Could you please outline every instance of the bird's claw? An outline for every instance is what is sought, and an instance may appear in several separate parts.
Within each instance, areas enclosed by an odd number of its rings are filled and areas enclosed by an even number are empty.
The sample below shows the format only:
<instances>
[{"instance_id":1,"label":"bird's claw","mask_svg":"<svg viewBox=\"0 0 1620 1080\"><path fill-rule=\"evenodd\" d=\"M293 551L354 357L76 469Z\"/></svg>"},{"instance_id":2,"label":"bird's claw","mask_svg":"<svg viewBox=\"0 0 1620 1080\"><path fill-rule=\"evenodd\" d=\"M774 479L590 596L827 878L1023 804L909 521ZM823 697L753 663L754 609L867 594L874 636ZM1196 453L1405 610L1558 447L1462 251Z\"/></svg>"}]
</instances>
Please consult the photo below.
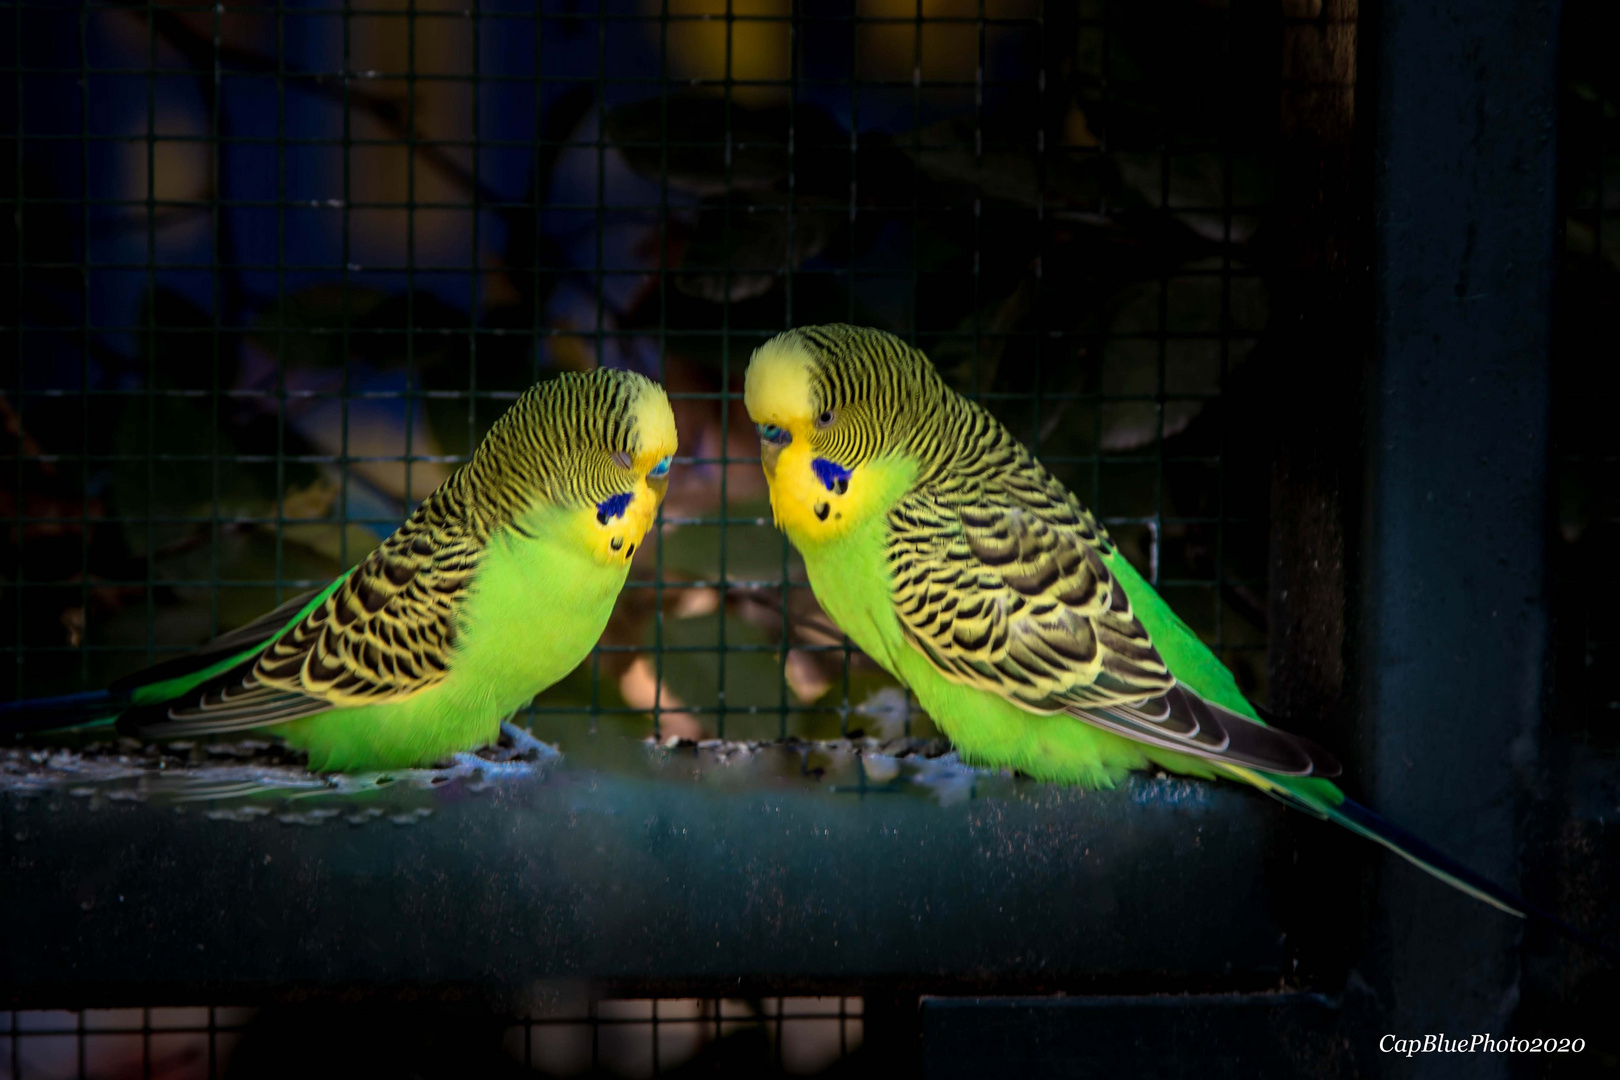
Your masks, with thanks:
<instances>
[{"instance_id":1,"label":"bird's claw","mask_svg":"<svg viewBox=\"0 0 1620 1080\"><path fill-rule=\"evenodd\" d=\"M461 752L453 755L452 760L456 766L476 775L480 774L485 778L507 778L533 775L536 771L536 763L528 760L514 759L499 761L484 758L473 752Z\"/></svg>"},{"instance_id":2,"label":"bird's claw","mask_svg":"<svg viewBox=\"0 0 1620 1080\"><path fill-rule=\"evenodd\" d=\"M560 758L562 754L556 748L540 740L527 730L509 721L503 721L500 726L501 732L506 735L512 745L511 759L524 758L538 763Z\"/></svg>"},{"instance_id":3,"label":"bird's claw","mask_svg":"<svg viewBox=\"0 0 1620 1080\"><path fill-rule=\"evenodd\" d=\"M502 721L500 728L510 746L492 745L489 749L495 756L486 757L474 752L464 752L453 755L454 762L459 767L480 772L486 777L505 777L529 775L561 758L560 752L550 745L539 740L528 731L508 721Z\"/></svg>"}]
</instances>

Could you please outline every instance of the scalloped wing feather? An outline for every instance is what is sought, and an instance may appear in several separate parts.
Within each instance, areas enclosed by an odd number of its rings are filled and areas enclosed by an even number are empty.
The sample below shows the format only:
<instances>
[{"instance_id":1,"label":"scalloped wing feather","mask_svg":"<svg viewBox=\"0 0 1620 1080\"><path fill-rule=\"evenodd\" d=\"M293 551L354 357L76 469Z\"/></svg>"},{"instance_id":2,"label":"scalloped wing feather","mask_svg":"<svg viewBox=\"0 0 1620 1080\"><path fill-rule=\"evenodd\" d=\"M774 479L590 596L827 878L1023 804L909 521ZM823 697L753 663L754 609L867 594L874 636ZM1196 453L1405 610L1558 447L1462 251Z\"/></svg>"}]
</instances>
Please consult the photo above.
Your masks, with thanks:
<instances>
[{"instance_id":1,"label":"scalloped wing feather","mask_svg":"<svg viewBox=\"0 0 1620 1080\"><path fill-rule=\"evenodd\" d=\"M1103 558L1116 549L1097 520L1007 432L994 424L994 445L972 456L972 466L940 475L909 493L889 512L887 556L895 611L905 638L948 680L994 693L1034 713L1065 714L1141 742L1192 755L1287 775L1337 775L1338 764L1321 748L1207 701L1179 684L1132 609L1130 598Z\"/></svg>"},{"instance_id":2,"label":"scalloped wing feather","mask_svg":"<svg viewBox=\"0 0 1620 1080\"><path fill-rule=\"evenodd\" d=\"M449 673L458 628L457 617L484 554L486 541L451 504L455 498L442 489L426 501L325 600L268 645L253 663L208 684L190 704L170 704L163 719L139 725L143 733L157 738L259 729L336 708L399 701L439 684Z\"/></svg>"}]
</instances>

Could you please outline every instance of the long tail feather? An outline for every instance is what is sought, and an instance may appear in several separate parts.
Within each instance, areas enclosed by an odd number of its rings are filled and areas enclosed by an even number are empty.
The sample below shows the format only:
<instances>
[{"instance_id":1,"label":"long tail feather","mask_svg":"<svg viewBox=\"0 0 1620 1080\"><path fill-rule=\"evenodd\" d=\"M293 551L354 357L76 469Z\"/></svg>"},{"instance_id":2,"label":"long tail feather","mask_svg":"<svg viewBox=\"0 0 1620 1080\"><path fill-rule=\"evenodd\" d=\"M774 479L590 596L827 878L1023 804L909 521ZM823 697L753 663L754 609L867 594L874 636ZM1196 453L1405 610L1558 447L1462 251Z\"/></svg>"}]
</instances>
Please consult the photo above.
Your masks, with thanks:
<instances>
[{"instance_id":1,"label":"long tail feather","mask_svg":"<svg viewBox=\"0 0 1620 1080\"><path fill-rule=\"evenodd\" d=\"M1514 893L1484 878L1416 836L1378 815L1366 807L1347 798L1328 813L1329 818L1346 828L1387 848L1432 875L1463 892L1514 916L1527 917L1531 906Z\"/></svg>"},{"instance_id":2,"label":"long tail feather","mask_svg":"<svg viewBox=\"0 0 1620 1080\"><path fill-rule=\"evenodd\" d=\"M1228 768L1231 773L1294 808L1335 823L1396 853L1421 869L1462 892L1514 916L1540 922L1610 960L1620 962L1620 953L1507 889L1488 880L1415 835L1347 797L1328 781L1274 777L1248 769Z\"/></svg>"},{"instance_id":3,"label":"long tail feather","mask_svg":"<svg viewBox=\"0 0 1620 1080\"><path fill-rule=\"evenodd\" d=\"M1554 915L1474 872L1421 839L1358 803L1347 798L1328 815L1333 820L1357 833L1381 844L1434 876L1468 894L1511 914L1542 923L1612 961L1620 963L1620 953Z\"/></svg>"},{"instance_id":4,"label":"long tail feather","mask_svg":"<svg viewBox=\"0 0 1620 1080\"><path fill-rule=\"evenodd\" d=\"M0 703L0 734L12 735L108 725L115 721L119 713L130 704L128 693L103 691L93 691L54 697L30 699Z\"/></svg>"}]
</instances>

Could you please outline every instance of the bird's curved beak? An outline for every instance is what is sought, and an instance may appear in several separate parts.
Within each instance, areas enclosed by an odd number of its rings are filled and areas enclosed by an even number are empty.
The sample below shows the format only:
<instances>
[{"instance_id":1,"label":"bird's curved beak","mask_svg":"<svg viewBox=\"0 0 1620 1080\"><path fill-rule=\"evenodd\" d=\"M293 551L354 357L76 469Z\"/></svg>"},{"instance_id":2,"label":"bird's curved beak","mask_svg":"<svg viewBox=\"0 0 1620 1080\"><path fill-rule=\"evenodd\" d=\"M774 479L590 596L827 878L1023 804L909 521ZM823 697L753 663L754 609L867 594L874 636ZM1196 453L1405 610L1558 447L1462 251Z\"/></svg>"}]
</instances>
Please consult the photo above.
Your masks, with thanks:
<instances>
[{"instance_id":1,"label":"bird's curved beak","mask_svg":"<svg viewBox=\"0 0 1620 1080\"><path fill-rule=\"evenodd\" d=\"M769 482L774 482L776 469L783 446L777 443L766 442L762 440L760 444L761 458L763 469Z\"/></svg>"}]
</instances>

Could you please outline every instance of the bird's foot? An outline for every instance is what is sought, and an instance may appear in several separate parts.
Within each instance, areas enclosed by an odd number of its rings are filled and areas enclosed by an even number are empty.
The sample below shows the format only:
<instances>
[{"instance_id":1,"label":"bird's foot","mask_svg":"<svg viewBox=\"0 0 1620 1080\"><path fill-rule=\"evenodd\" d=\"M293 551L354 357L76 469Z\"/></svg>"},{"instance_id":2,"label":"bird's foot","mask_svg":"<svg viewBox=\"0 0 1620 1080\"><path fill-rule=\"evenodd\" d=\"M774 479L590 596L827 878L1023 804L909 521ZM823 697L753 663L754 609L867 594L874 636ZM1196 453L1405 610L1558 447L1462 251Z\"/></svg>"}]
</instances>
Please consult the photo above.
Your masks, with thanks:
<instances>
[{"instance_id":1,"label":"bird's foot","mask_svg":"<svg viewBox=\"0 0 1620 1080\"><path fill-rule=\"evenodd\" d=\"M461 752L452 755L453 768L464 769L476 776L481 776L485 779L522 777L534 775L538 771L536 761L513 758L506 760L493 760L485 758L474 752Z\"/></svg>"},{"instance_id":2,"label":"bird's foot","mask_svg":"<svg viewBox=\"0 0 1620 1080\"><path fill-rule=\"evenodd\" d=\"M500 726L501 731L511 743L511 752L503 760L522 759L538 763L559 759L562 755L556 748L538 739L527 730L509 721L503 721ZM505 751L504 747L496 746L497 751Z\"/></svg>"},{"instance_id":3,"label":"bird's foot","mask_svg":"<svg viewBox=\"0 0 1620 1080\"><path fill-rule=\"evenodd\" d=\"M560 759L562 755L554 747L539 740L528 731L508 721L503 721L500 726L502 739L477 752L464 752L453 755L454 764L463 768L479 770L487 777L498 777L528 775Z\"/></svg>"}]
</instances>

